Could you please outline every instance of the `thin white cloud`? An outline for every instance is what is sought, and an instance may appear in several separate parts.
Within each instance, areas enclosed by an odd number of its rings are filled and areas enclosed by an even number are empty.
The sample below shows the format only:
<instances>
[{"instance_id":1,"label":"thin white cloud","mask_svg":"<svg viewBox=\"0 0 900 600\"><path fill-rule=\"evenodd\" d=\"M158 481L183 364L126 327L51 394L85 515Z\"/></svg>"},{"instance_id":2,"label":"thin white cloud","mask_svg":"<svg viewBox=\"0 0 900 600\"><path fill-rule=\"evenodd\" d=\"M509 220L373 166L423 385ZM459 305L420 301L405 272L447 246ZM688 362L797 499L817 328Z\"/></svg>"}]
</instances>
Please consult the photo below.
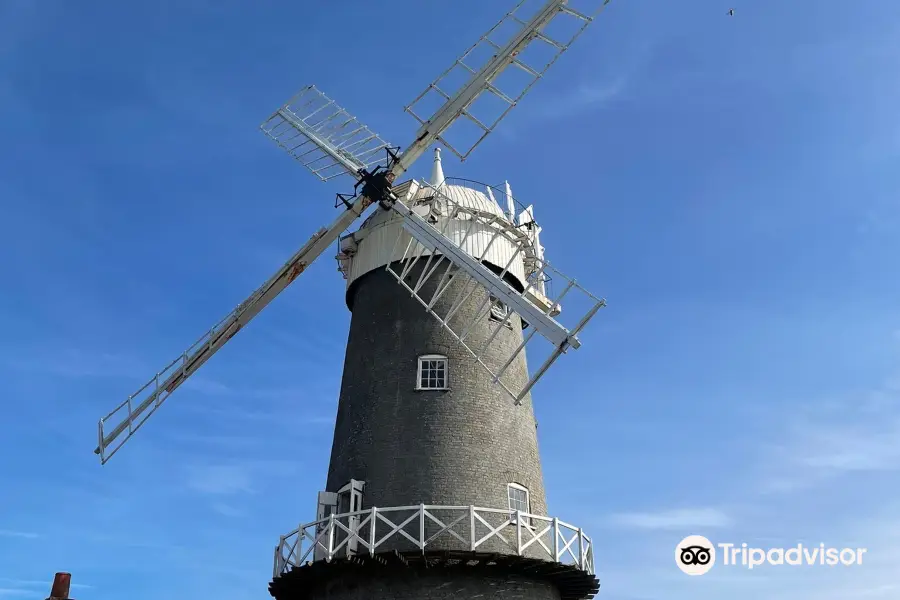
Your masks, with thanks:
<instances>
[{"instance_id":1,"label":"thin white cloud","mask_svg":"<svg viewBox=\"0 0 900 600\"><path fill-rule=\"evenodd\" d=\"M40 534L33 532L0 529L0 537L11 537L16 538L35 539L41 537Z\"/></svg>"},{"instance_id":2,"label":"thin white cloud","mask_svg":"<svg viewBox=\"0 0 900 600\"><path fill-rule=\"evenodd\" d=\"M170 428L162 434L167 440L196 446L210 446L230 448L243 448L254 447L263 445L271 438L261 435L255 437L244 435L217 435L174 430Z\"/></svg>"},{"instance_id":3,"label":"thin white cloud","mask_svg":"<svg viewBox=\"0 0 900 600\"><path fill-rule=\"evenodd\" d=\"M78 583L70 583L70 588L73 589L95 589L95 587L91 585Z\"/></svg>"},{"instance_id":4,"label":"thin white cloud","mask_svg":"<svg viewBox=\"0 0 900 600\"><path fill-rule=\"evenodd\" d=\"M694 529L701 530L727 527L732 524L732 519L722 511L714 508L684 508L654 512L636 512L615 514L610 518L610 522L617 526L628 528L650 530L683 530Z\"/></svg>"},{"instance_id":5,"label":"thin white cloud","mask_svg":"<svg viewBox=\"0 0 900 600\"><path fill-rule=\"evenodd\" d=\"M544 119L552 119L570 117L589 110L595 110L621 97L627 89L627 81L623 75L612 80L583 82L563 94L542 99L532 111L532 116Z\"/></svg>"},{"instance_id":6,"label":"thin white cloud","mask_svg":"<svg viewBox=\"0 0 900 600\"><path fill-rule=\"evenodd\" d=\"M251 481L251 474L249 469L242 465L213 465L211 466L194 466L189 468L187 483L190 489L202 493L216 495L229 495L241 493L250 493L254 492Z\"/></svg>"},{"instance_id":7,"label":"thin white cloud","mask_svg":"<svg viewBox=\"0 0 900 600\"><path fill-rule=\"evenodd\" d=\"M845 471L870 471L893 470L900 468L900 421L887 424L880 432L857 427L826 426L820 429L807 432L804 443L808 447L796 458L799 463L810 468L836 472Z\"/></svg>"},{"instance_id":8,"label":"thin white cloud","mask_svg":"<svg viewBox=\"0 0 900 600\"><path fill-rule=\"evenodd\" d=\"M42 594L34 590L15 588L0 588L0 598L13 597L42 597Z\"/></svg>"},{"instance_id":9,"label":"thin white cloud","mask_svg":"<svg viewBox=\"0 0 900 600\"><path fill-rule=\"evenodd\" d=\"M10 358L4 361L7 367L28 372L40 373L63 377L80 378L110 377L115 378L145 378L150 371L132 357L102 352L95 352L82 348L70 348L59 350L48 346L23 357L21 352L5 351Z\"/></svg>"},{"instance_id":10,"label":"thin white cloud","mask_svg":"<svg viewBox=\"0 0 900 600\"><path fill-rule=\"evenodd\" d=\"M220 502L216 502L211 505L212 510L218 514L227 517L234 518L243 516L245 513L240 509L228 504Z\"/></svg>"},{"instance_id":11,"label":"thin white cloud","mask_svg":"<svg viewBox=\"0 0 900 600\"><path fill-rule=\"evenodd\" d=\"M275 401L293 401L310 397L309 387L257 388L243 388L235 387L217 380L204 377L195 376L190 377L184 384L182 388L202 395L218 398L227 396L236 398L243 402L249 399ZM222 404L217 401L217 405Z\"/></svg>"},{"instance_id":12,"label":"thin white cloud","mask_svg":"<svg viewBox=\"0 0 900 600\"><path fill-rule=\"evenodd\" d=\"M124 549L145 550L155 553L162 551L166 552L170 554L177 552L185 552L190 549L178 544L161 541L156 541L144 536L128 536L93 533L85 533L78 536L79 539L107 547L112 546L120 547Z\"/></svg>"},{"instance_id":13,"label":"thin white cloud","mask_svg":"<svg viewBox=\"0 0 900 600\"><path fill-rule=\"evenodd\" d=\"M850 473L874 473L900 470L900 412L898 408L898 394L893 376L880 388L865 393L851 395L817 410L817 414L795 417L790 425L778 434L781 439L764 450L760 468L766 475L759 486L762 493L791 492L821 484Z\"/></svg>"},{"instance_id":14,"label":"thin white cloud","mask_svg":"<svg viewBox=\"0 0 900 600\"><path fill-rule=\"evenodd\" d=\"M327 413L323 410L317 414L299 414L295 412L296 403L275 402L267 408L260 408L260 402L245 402L251 399L256 400L266 398L300 400L305 399L303 392L288 390L256 391L248 390L234 394L239 400L235 403L195 401L181 406L182 410L203 414L205 418L218 417L225 421L254 422L266 422L287 427L295 427L299 425L325 425L334 423L334 411ZM244 409L244 405L252 408Z\"/></svg>"},{"instance_id":15,"label":"thin white cloud","mask_svg":"<svg viewBox=\"0 0 900 600\"><path fill-rule=\"evenodd\" d=\"M602 105L618 98L622 95L626 88L626 82L623 76L611 81L584 83L574 89L572 93L561 102L561 106L574 110L596 107Z\"/></svg>"},{"instance_id":16,"label":"thin white cloud","mask_svg":"<svg viewBox=\"0 0 900 600\"><path fill-rule=\"evenodd\" d=\"M301 468L297 460L266 458L225 463L194 464L187 467L184 473L183 485L190 491L212 496L219 496L215 500L221 502L223 497L236 496L243 494L256 494L274 486L282 486L285 477Z\"/></svg>"},{"instance_id":17,"label":"thin white cloud","mask_svg":"<svg viewBox=\"0 0 900 600\"><path fill-rule=\"evenodd\" d=\"M191 376L184 384L184 388L201 394L215 396L233 394L234 390L221 382L206 378L195 376Z\"/></svg>"},{"instance_id":18,"label":"thin white cloud","mask_svg":"<svg viewBox=\"0 0 900 600\"><path fill-rule=\"evenodd\" d=\"M7 586L12 586L16 588L33 587L46 587L49 592L53 582L52 578L47 580L23 579L6 578L0 577L0 584ZM78 583L70 582L70 589L94 589L94 586Z\"/></svg>"}]
</instances>

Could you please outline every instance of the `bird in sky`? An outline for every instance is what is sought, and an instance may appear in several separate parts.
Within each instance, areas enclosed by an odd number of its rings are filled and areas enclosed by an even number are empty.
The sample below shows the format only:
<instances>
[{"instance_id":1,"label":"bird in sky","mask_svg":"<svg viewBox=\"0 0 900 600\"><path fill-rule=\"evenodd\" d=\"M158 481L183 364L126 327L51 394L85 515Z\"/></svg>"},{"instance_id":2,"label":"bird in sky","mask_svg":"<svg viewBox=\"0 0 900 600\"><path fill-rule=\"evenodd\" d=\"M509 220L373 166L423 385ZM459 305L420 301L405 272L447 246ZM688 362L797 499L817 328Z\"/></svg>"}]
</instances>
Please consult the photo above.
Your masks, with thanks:
<instances>
[{"instance_id":1,"label":"bird in sky","mask_svg":"<svg viewBox=\"0 0 900 600\"><path fill-rule=\"evenodd\" d=\"M732 8L731 10L730 8L727 14L729 16L734 16L734 9Z\"/></svg>"}]
</instances>

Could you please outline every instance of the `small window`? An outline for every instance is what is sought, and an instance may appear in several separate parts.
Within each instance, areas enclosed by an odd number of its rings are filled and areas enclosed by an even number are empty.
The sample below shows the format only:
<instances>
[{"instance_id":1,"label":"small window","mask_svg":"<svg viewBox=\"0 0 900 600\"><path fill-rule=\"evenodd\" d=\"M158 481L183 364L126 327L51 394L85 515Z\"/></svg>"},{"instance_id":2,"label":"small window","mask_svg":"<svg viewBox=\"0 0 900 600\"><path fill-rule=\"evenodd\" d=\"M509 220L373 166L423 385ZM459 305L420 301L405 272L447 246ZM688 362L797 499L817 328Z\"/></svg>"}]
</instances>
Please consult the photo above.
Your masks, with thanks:
<instances>
[{"instance_id":1,"label":"small window","mask_svg":"<svg viewBox=\"0 0 900 600\"><path fill-rule=\"evenodd\" d=\"M509 315L509 310L507 306L501 301L497 298L491 297L491 316L494 320L498 320L498 321L506 319Z\"/></svg>"},{"instance_id":2,"label":"small window","mask_svg":"<svg viewBox=\"0 0 900 600\"><path fill-rule=\"evenodd\" d=\"M511 328L511 322L509 319L510 312L509 307L500 300L492 296L491 295L490 316L490 320L501 322L503 322L506 326Z\"/></svg>"},{"instance_id":3,"label":"small window","mask_svg":"<svg viewBox=\"0 0 900 600\"><path fill-rule=\"evenodd\" d=\"M448 389L448 361L447 357L440 355L426 355L418 357L417 390L443 390Z\"/></svg>"},{"instance_id":4,"label":"small window","mask_svg":"<svg viewBox=\"0 0 900 600\"><path fill-rule=\"evenodd\" d=\"M511 520L515 524L515 511L521 511L524 513L530 513L530 505L529 492L527 488L515 483L508 483L508 493L509 509L513 514ZM530 519L526 518L524 524L530 524Z\"/></svg>"}]
</instances>

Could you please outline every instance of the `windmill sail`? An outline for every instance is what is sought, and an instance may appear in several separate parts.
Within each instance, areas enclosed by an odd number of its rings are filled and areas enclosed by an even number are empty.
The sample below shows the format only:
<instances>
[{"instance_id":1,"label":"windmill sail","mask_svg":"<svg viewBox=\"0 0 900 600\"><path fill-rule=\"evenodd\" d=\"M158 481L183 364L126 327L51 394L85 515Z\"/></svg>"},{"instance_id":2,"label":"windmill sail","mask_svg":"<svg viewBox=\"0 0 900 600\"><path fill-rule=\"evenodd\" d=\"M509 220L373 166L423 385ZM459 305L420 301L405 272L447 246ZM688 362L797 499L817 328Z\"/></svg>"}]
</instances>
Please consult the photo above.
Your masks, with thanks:
<instances>
[{"instance_id":1,"label":"windmill sail","mask_svg":"<svg viewBox=\"0 0 900 600\"><path fill-rule=\"evenodd\" d=\"M94 452L101 457L101 463L105 464L163 403L166 399L263 309L292 283L359 215L367 204L358 201L352 208L342 213L330 226L320 229L268 280L178 357L154 375L151 379L99 421L98 445Z\"/></svg>"},{"instance_id":2,"label":"windmill sail","mask_svg":"<svg viewBox=\"0 0 900 600\"><path fill-rule=\"evenodd\" d=\"M521 8L528 0L523 1L472 48L485 44L491 48L491 56L479 69L462 60L472 55L472 49L454 65L467 69L467 82L453 94L435 86L444 80L443 74L430 88L442 94L441 103L427 119L416 117L422 123L412 142L392 164L385 164L389 144L315 87L307 86L269 117L260 127L264 133L321 180L328 181L342 175L350 175L359 182L361 169L369 171L380 165L391 169L395 176L402 174L435 142L440 141L464 159L475 145L462 154L447 143L443 134L463 117L476 123L484 130L476 146L592 20L586 13L572 8L572 0L549 0L528 20ZM104 464L126 442L178 387L279 294L352 224L375 199L360 196L329 226L322 229L262 286L194 344L100 421L97 452ZM581 329L564 330L535 312L543 296L535 290L526 290L520 301L510 296L490 273L486 275L473 260L453 251L440 236L407 213L409 233L447 252L447 259L484 289L496 293L527 318L540 325L535 327L554 344L557 355L569 347L577 347L577 332ZM487 129L475 116L472 105L486 91L508 103L500 116ZM496 80L510 66L516 66L534 79L515 98L502 94ZM581 24L576 34L563 43L548 35L547 28L560 15L572 16ZM553 58L538 69L529 66L522 54L536 39L553 48ZM512 38L501 46L491 34L503 23L513 24L516 30ZM594 4L609 0L577 0ZM548 316L556 306L547 304L546 309ZM395 202L398 211L403 211L403 202ZM550 365L551 360L539 371L538 376Z\"/></svg>"},{"instance_id":3,"label":"windmill sail","mask_svg":"<svg viewBox=\"0 0 900 600\"><path fill-rule=\"evenodd\" d=\"M311 172L322 180L327 181L341 175L350 175L358 179L357 173L362 169L372 170L377 165L385 166L385 149L392 146L314 86L307 86L269 117L260 127L263 132Z\"/></svg>"},{"instance_id":4,"label":"windmill sail","mask_svg":"<svg viewBox=\"0 0 900 600\"><path fill-rule=\"evenodd\" d=\"M464 161L509 113L594 19L610 0L553 0L544 3L534 12L535 0L520 0L511 10L407 106L405 110L421 124L423 130L435 126L442 130L437 139ZM440 110L430 113L429 106L446 101L452 109L452 118L466 117L453 126L464 130L444 132L450 127L441 120L448 117ZM513 65L520 78L500 78Z\"/></svg>"}]
</instances>

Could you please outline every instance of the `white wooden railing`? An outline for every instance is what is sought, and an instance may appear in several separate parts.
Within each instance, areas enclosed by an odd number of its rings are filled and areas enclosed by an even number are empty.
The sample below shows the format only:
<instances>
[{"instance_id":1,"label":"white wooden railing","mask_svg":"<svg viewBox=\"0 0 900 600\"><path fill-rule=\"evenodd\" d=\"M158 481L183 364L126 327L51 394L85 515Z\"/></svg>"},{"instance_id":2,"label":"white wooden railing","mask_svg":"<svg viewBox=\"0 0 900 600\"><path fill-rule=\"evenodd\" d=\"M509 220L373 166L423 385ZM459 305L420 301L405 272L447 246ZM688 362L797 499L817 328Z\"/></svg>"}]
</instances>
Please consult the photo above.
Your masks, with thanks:
<instances>
[{"instance_id":1,"label":"white wooden railing","mask_svg":"<svg viewBox=\"0 0 900 600\"><path fill-rule=\"evenodd\" d=\"M422 505L371 509L334 515L306 524L281 537L275 551L274 578L292 569L319 559L329 561L337 557L370 554L393 550L400 544L424 553L427 549L443 550L451 546L463 550L494 552L536 558L558 563L573 565L590 574L594 574L592 540L579 528L555 518L515 511L467 506Z\"/></svg>"}]
</instances>

